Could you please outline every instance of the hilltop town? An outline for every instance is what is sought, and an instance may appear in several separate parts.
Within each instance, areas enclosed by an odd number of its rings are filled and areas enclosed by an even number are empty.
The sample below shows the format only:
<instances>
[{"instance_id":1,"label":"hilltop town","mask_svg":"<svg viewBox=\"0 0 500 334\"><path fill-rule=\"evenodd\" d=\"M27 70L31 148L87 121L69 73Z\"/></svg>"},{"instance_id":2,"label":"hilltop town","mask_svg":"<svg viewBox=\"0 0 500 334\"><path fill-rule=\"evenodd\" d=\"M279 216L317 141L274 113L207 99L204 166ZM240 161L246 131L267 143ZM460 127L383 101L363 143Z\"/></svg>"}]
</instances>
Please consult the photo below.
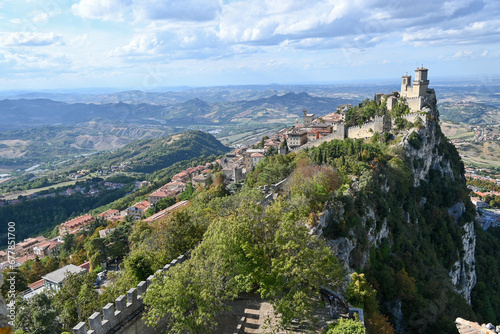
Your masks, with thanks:
<instances>
[{"instance_id":1,"label":"hilltop town","mask_svg":"<svg viewBox=\"0 0 500 334\"><path fill-rule=\"evenodd\" d=\"M206 164L188 168L174 175L170 181L148 195L146 200L138 202L124 210L110 209L95 216L88 214L71 219L59 225L59 236L49 239L42 236L27 239L17 244L15 248L0 252L0 268L18 267L28 260L57 255L66 235L78 233L97 220L106 221L116 224L125 221L144 221L148 223L161 220L172 211L189 204L189 201L179 199L181 194L188 188L192 189L209 185L213 182L215 170L219 170L222 174L226 185L230 190L234 191L243 184L246 176L267 154L286 154L290 152L318 146L322 143L335 139L368 139L377 133L382 134L392 131L396 126L388 115L375 115L362 124L349 126L346 122L346 116L353 106L348 103L337 107L335 112L319 116L303 111L302 120L297 119L296 124L290 128L286 128L247 147L239 147L220 158ZM390 112L398 103L404 103L408 108L406 113L398 116L409 122L418 122L425 124L430 103L436 99L434 90L429 88L428 69L422 67L415 70L415 80L411 82L411 76L406 75L402 77L401 91L387 94L377 93L374 97L375 103ZM97 171L97 176L103 176L126 170L129 163L125 162L117 166L113 166L109 169L103 168ZM164 199L178 200L178 202L162 210L152 213L151 209ZM106 189L118 189L125 186L121 183L101 181L96 186L102 186ZM77 180L90 175L90 171L85 169L68 175L69 178ZM71 196L79 192L83 192L83 188L78 186L69 188L60 194ZM98 231L102 238L113 232L114 227ZM86 192L92 196L98 196L99 190L91 186ZM136 182L135 189L147 186L149 182ZM33 286L37 288L43 287L38 280ZM15 204L21 200L13 199L10 204Z\"/></svg>"},{"instance_id":2,"label":"hilltop town","mask_svg":"<svg viewBox=\"0 0 500 334\"><path fill-rule=\"evenodd\" d=\"M366 100L356 106L345 104L338 106L335 111L324 115L316 115L303 109L301 119L296 120L295 125L281 129L271 136L265 137L249 146L239 146L230 152L212 161L182 169L172 176L169 181L145 195L142 200L122 210L109 209L97 214L85 214L68 220L57 227L58 236L50 239L41 236L29 238L0 253L1 268L18 268L28 261L57 256L64 246L65 241L76 235L80 236L91 230L103 243L107 247L111 247L115 241L108 242L122 225L138 222L151 226L164 220L179 209L189 207L190 197L197 189L201 191L215 184L223 184L227 193L236 193L243 185L246 179L266 157L284 156L289 153L312 149L332 140L363 139L401 137L417 150L420 140L414 129L419 130L435 119L436 96L434 90L429 88L428 69L421 67L415 70L415 81L408 74L402 77L401 90L388 93L376 93L372 101ZM61 289L65 273L86 272L110 268L118 269L116 262L124 259L122 255L97 261L76 255L69 263L40 277L20 294L27 299L48 290ZM120 189L124 187L124 183L101 180L86 188L86 196L99 196L100 189ZM498 191L483 192L481 188L469 186L477 197L472 198L473 203L482 210L489 205L481 199L500 195ZM500 225L500 213L493 210L485 210L483 214L483 228ZM96 175L102 177L129 170L128 163L124 162L112 170L100 169ZM260 191L267 196L281 187L280 182L261 187ZM87 177L94 172L86 169L68 175L75 180ZM467 177L495 183L497 180L476 175L474 169L468 169ZM68 188L60 194L68 196L83 192L84 188L77 186ZM95 289L101 293L100 286L110 284L103 273L97 278ZM136 181L133 191L150 187L151 183L147 181ZM143 294L152 282L148 277L147 283L138 286L136 293ZM131 300L130 312L137 312L142 304L136 304L136 294ZM91 328L105 328L104 324L90 320ZM75 329L75 333L84 333L85 324ZM184 261L186 257L180 257L174 265ZM169 270L168 264L163 271Z\"/></svg>"}]
</instances>

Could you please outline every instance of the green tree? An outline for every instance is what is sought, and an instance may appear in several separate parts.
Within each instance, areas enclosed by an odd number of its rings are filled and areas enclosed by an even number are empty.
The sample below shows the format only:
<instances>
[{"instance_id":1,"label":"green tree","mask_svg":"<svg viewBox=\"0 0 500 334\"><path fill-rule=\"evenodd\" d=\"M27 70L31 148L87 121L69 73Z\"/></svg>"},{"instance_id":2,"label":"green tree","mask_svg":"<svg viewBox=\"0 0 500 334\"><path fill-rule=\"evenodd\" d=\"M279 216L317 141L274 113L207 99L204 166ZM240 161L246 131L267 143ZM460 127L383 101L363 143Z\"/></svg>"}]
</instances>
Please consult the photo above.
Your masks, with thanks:
<instances>
[{"instance_id":1,"label":"green tree","mask_svg":"<svg viewBox=\"0 0 500 334\"><path fill-rule=\"evenodd\" d=\"M354 319L347 319L341 318L334 324L329 326L329 328L323 334L364 334L365 330L364 326L358 320Z\"/></svg>"},{"instance_id":2,"label":"green tree","mask_svg":"<svg viewBox=\"0 0 500 334\"><path fill-rule=\"evenodd\" d=\"M14 322L16 329L21 330L26 333L35 334L57 334L61 332L61 326L57 319L58 319L58 312L52 305L52 301L46 294L41 293L27 300L23 298L18 298L16 304L16 317Z\"/></svg>"},{"instance_id":3,"label":"green tree","mask_svg":"<svg viewBox=\"0 0 500 334\"><path fill-rule=\"evenodd\" d=\"M96 302L98 299L98 294L92 286L95 280L96 276L95 274L67 274L63 282L63 287L53 296L54 305L58 312L60 320L63 325L64 330L71 330L75 325L89 317L99 306Z\"/></svg>"},{"instance_id":4,"label":"green tree","mask_svg":"<svg viewBox=\"0 0 500 334\"><path fill-rule=\"evenodd\" d=\"M179 268L173 268L168 271L166 279L160 279L148 289L145 299L148 310L147 318L149 324L153 324L168 313L172 319L172 332L206 333L213 329L215 317L223 308L226 302L234 298L241 292L257 292L264 298L270 299L276 311L280 313L283 325L291 324L292 319L310 323L314 318L313 311L319 297L319 285L334 287L341 281L342 271L331 251L320 239L310 236L307 229L295 210L285 202L279 200L268 208L262 217L262 208L253 202L242 202L229 217L213 221L204 236L203 242L193 250L191 258Z\"/></svg>"},{"instance_id":5,"label":"green tree","mask_svg":"<svg viewBox=\"0 0 500 334\"><path fill-rule=\"evenodd\" d=\"M347 288L347 299L353 306L365 309L365 311L372 312L376 310L378 306L376 298L377 292L366 279L364 274L360 274L355 272L356 273L351 274L351 281Z\"/></svg>"},{"instance_id":6,"label":"green tree","mask_svg":"<svg viewBox=\"0 0 500 334\"><path fill-rule=\"evenodd\" d=\"M11 281L13 281L8 279L14 278L13 283L14 281L15 290L17 293L24 291L28 288L27 281L23 272L16 268L11 270L7 268L2 271L3 281L2 285L0 289L3 297L6 301L11 285Z\"/></svg>"}]
</instances>

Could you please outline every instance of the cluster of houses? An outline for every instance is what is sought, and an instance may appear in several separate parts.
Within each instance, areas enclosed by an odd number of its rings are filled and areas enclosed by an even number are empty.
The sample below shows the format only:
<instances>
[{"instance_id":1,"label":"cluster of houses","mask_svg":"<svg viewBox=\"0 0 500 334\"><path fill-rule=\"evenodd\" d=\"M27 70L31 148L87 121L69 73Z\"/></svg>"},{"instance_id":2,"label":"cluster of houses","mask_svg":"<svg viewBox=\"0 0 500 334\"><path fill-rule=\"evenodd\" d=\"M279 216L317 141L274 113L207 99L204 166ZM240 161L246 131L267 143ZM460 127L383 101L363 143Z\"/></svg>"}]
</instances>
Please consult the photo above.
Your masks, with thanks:
<instances>
[{"instance_id":1,"label":"cluster of houses","mask_svg":"<svg viewBox=\"0 0 500 334\"><path fill-rule=\"evenodd\" d=\"M490 170L484 169L476 169L472 167L466 167L465 172L465 177L473 179L485 181L494 183L500 186L500 175L493 175L493 174ZM481 173L481 171L492 176L477 174L480 173Z\"/></svg>"},{"instance_id":2,"label":"cluster of houses","mask_svg":"<svg viewBox=\"0 0 500 334\"><path fill-rule=\"evenodd\" d=\"M208 163L207 164L189 168L179 173L175 174L172 178L171 182L168 183L159 188L149 195L148 201L151 205L155 205L157 203L161 200L167 198L175 198L184 191L190 180L195 187L200 184L205 185L208 178L212 171L210 168L212 164Z\"/></svg>"},{"instance_id":3,"label":"cluster of houses","mask_svg":"<svg viewBox=\"0 0 500 334\"><path fill-rule=\"evenodd\" d=\"M0 270L7 268L16 268L20 266L25 262L29 260L33 260L37 258L42 258L46 256L53 256L57 255L62 244L58 238L50 239L50 240L42 236L39 236L34 238L29 238L19 243L17 243L13 249L9 249L5 251L0 251Z\"/></svg>"},{"instance_id":4,"label":"cluster of houses","mask_svg":"<svg viewBox=\"0 0 500 334\"><path fill-rule=\"evenodd\" d=\"M75 173L71 173L68 175L68 179L72 180L76 180L80 179L84 177L90 173L90 170L80 170Z\"/></svg>"},{"instance_id":5,"label":"cluster of houses","mask_svg":"<svg viewBox=\"0 0 500 334\"><path fill-rule=\"evenodd\" d=\"M305 109L303 112L302 122L301 124L297 118L296 124L293 128L287 131L276 134L281 138L286 137L288 148L292 149L321 138L339 130L339 125L344 124L346 112L353 105L348 104L337 107L337 111L317 118L316 115L308 113Z\"/></svg>"}]
</instances>

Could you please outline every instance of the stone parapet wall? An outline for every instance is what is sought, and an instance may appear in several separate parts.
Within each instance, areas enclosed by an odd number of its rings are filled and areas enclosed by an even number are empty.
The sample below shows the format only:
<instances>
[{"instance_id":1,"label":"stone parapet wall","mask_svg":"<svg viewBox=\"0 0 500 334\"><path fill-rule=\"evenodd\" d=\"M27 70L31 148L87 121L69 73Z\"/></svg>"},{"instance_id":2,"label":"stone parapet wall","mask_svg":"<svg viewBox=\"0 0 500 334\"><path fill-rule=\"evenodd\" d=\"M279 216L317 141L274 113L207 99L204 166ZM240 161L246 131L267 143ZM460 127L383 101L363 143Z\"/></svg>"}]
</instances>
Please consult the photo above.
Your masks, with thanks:
<instances>
[{"instance_id":1,"label":"stone parapet wall","mask_svg":"<svg viewBox=\"0 0 500 334\"><path fill-rule=\"evenodd\" d=\"M386 130L385 121L385 116L375 116L374 120L370 122L367 122L360 126L352 126L347 129L347 137L352 139L365 138L370 138L375 132L382 133Z\"/></svg>"},{"instance_id":2,"label":"stone parapet wall","mask_svg":"<svg viewBox=\"0 0 500 334\"><path fill-rule=\"evenodd\" d=\"M100 312L96 312L91 315L88 320L88 328L86 322L81 322L73 328L73 334L143 334L147 334L161 332L161 330L146 326L141 316L144 309L143 300L144 294L152 283L154 276L150 275L147 280L139 283L136 288L132 288L128 290L126 295L120 295L115 301L115 303L108 303ZM187 255L181 255L156 272L159 273L168 271L170 268L180 264L187 259Z\"/></svg>"},{"instance_id":3,"label":"stone parapet wall","mask_svg":"<svg viewBox=\"0 0 500 334\"><path fill-rule=\"evenodd\" d=\"M301 146L291 149L291 151L296 151L301 150L305 148L310 148L320 146L323 142L327 142L335 139L344 140L345 138L345 132L343 127L341 130L339 130L315 140L307 143Z\"/></svg>"},{"instance_id":4,"label":"stone parapet wall","mask_svg":"<svg viewBox=\"0 0 500 334\"><path fill-rule=\"evenodd\" d=\"M409 122L415 123L419 117L421 120L423 125L426 126L427 124L427 113L421 112L417 113L411 113L407 115L402 116L402 118L406 119Z\"/></svg>"}]
</instances>

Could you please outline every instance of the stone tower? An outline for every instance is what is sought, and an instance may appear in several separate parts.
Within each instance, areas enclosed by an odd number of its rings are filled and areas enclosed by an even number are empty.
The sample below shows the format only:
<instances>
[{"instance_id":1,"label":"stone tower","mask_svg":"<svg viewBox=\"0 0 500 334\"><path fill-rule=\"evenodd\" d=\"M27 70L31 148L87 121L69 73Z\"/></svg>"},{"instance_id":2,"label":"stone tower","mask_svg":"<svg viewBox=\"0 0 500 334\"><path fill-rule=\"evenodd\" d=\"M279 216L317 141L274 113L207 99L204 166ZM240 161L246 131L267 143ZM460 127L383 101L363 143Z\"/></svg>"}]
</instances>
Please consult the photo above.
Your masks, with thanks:
<instances>
[{"instance_id":1,"label":"stone tower","mask_svg":"<svg viewBox=\"0 0 500 334\"><path fill-rule=\"evenodd\" d=\"M402 77L401 92L401 96L407 96L408 92L411 94L412 92L411 76L410 75L406 75Z\"/></svg>"},{"instance_id":2,"label":"stone tower","mask_svg":"<svg viewBox=\"0 0 500 334\"><path fill-rule=\"evenodd\" d=\"M417 68L415 71L415 79L413 82L413 92L414 96L422 97L426 95L426 92L429 85L429 80L427 79L428 69L421 67L422 68Z\"/></svg>"},{"instance_id":3,"label":"stone tower","mask_svg":"<svg viewBox=\"0 0 500 334\"><path fill-rule=\"evenodd\" d=\"M428 97L428 93L427 93L429 84L428 75L428 69L423 67L415 69L415 80L413 80L413 84L412 86L411 76L407 75L402 77L401 92L400 96L405 99L412 112L416 112L422 109L425 104L425 102Z\"/></svg>"}]
</instances>

